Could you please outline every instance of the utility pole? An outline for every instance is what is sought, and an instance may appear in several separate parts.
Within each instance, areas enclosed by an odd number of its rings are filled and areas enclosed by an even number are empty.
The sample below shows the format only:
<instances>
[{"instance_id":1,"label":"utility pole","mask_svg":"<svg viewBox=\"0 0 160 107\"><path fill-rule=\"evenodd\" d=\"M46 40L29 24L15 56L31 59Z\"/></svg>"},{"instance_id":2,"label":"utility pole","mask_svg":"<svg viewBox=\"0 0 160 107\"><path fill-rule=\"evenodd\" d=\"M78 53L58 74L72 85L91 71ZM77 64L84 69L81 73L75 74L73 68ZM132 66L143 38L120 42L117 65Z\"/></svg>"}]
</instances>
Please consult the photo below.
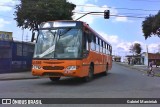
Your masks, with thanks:
<instances>
[{"instance_id":1,"label":"utility pole","mask_svg":"<svg viewBox=\"0 0 160 107\"><path fill-rule=\"evenodd\" d=\"M158 46L158 51L160 54L160 43Z\"/></svg>"},{"instance_id":2,"label":"utility pole","mask_svg":"<svg viewBox=\"0 0 160 107\"><path fill-rule=\"evenodd\" d=\"M146 45L146 49L147 53L146 51L147 63L149 67L149 63L148 52L148 45Z\"/></svg>"},{"instance_id":3,"label":"utility pole","mask_svg":"<svg viewBox=\"0 0 160 107\"><path fill-rule=\"evenodd\" d=\"M23 70L23 40L24 32L24 28L22 28L22 58L21 56L22 60L21 58L21 65L22 63L21 67Z\"/></svg>"}]
</instances>

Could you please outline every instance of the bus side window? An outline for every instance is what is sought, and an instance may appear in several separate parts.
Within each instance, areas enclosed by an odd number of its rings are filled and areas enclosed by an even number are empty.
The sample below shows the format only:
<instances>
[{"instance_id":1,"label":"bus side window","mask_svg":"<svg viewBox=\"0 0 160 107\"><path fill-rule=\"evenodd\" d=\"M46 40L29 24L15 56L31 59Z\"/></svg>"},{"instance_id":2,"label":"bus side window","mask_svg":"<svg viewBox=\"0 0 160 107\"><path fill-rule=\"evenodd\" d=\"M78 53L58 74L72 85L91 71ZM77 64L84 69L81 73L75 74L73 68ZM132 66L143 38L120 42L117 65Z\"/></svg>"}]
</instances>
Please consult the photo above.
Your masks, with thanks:
<instances>
[{"instance_id":1,"label":"bus side window","mask_svg":"<svg viewBox=\"0 0 160 107\"><path fill-rule=\"evenodd\" d=\"M95 46L96 48L96 38L94 34L90 35L92 36L91 44L91 48L92 50L96 50Z\"/></svg>"},{"instance_id":2,"label":"bus side window","mask_svg":"<svg viewBox=\"0 0 160 107\"><path fill-rule=\"evenodd\" d=\"M111 54L110 47L110 45L108 45L109 56Z\"/></svg>"},{"instance_id":3,"label":"bus side window","mask_svg":"<svg viewBox=\"0 0 160 107\"><path fill-rule=\"evenodd\" d=\"M97 36L96 39L96 51L99 52L99 44L98 40L99 40Z\"/></svg>"},{"instance_id":4,"label":"bus side window","mask_svg":"<svg viewBox=\"0 0 160 107\"><path fill-rule=\"evenodd\" d=\"M108 56L108 44L106 44L106 53Z\"/></svg>"},{"instance_id":5,"label":"bus side window","mask_svg":"<svg viewBox=\"0 0 160 107\"><path fill-rule=\"evenodd\" d=\"M104 49L103 51L103 40L101 40L101 51L103 54Z\"/></svg>"},{"instance_id":6,"label":"bus side window","mask_svg":"<svg viewBox=\"0 0 160 107\"><path fill-rule=\"evenodd\" d=\"M91 40L91 35L89 35L89 30L87 30L84 32L83 39L84 37L83 42L84 42L83 47L84 50L90 50L90 46L91 42L92 38Z\"/></svg>"},{"instance_id":7,"label":"bus side window","mask_svg":"<svg viewBox=\"0 0 160 107\"><path fill-rule=\"evenodd\" d=\"M105 55L106 51L106 44L107 43L103 42L103 52Z\"/></svg>"},{"instance_id":8,"label":"bus side window","mask_svg":"<svg viewBox=\"0 0 160 107\"><path fill-rule=\"evenodd\" d=\"M110 55L112 55L112 47L110 45Z\"/></svg>"},{"instance_id":9,"label":"bus side window","mask_svg":"<svg viewBox=\"0 0 160 107\"><path fill-rule=\"evenodd\" d=\"M99 52L102 52L102 43L100 38L99 41Z\"/></svg>"}]
</instances>

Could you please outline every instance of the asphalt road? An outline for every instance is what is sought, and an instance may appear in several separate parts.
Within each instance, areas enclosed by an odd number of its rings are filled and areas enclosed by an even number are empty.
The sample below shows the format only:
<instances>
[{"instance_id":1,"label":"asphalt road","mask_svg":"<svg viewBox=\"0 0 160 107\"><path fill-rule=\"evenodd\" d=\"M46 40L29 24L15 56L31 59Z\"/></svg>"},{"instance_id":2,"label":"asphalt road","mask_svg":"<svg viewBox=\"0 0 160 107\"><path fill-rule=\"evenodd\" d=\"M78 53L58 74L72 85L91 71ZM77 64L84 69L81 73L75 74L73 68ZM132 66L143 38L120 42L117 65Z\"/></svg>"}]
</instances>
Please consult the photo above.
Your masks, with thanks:
<instances>
[{"instance_id":1,"label":"asphalt road","mask_svg":"<svg viewBox=\"0 0 160 107\"><path fill-rule=\"evenodd\" d=\"M52 82L47 78L40 79L20 80L4 81L0 81L0 97L3 98L56 98L160 98L160 78L158 77L149 77L145 74L142 72L132 69L113 63L113 67L111 71L110 70L108 76L98 75L97 75L93 81L86 83L85 83L79 79L75 78L63 78L58 82L54 83ZM115 107L120 107L117 105L115 105ZM128 107L125 105L123 105L123 107ZM159 107L156 105L154 105L154 107ZM92 105L86 105L90 107Z\"/></svg>"}]
</instances>

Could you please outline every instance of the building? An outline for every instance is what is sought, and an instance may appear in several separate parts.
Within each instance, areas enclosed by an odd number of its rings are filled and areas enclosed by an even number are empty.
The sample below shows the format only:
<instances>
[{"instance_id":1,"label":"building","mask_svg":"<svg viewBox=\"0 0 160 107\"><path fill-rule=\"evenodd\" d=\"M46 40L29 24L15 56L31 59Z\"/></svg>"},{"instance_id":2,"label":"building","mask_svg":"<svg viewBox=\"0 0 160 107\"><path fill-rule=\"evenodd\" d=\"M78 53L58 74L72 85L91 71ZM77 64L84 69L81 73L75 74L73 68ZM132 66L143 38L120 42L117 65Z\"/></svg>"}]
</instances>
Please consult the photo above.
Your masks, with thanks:
<instances>
[{"instance_id":1,"label":"building","mask_svg":"<svg viewBox=\"0 0 160 107\"><path fill-rule=\"evenodd\" d=\"M149 64L149 62L154 61L156 65L160 66L160 54L156 53L158 54L154 53L150 53L144 52L141 54L142 58L141 56L141 61L143 64L148 66Z\"/></svg>"},{"instance_id":2,"label":"building","mask_svg":"<svg viewBox=\"0 0 160 107\"><path fill-rule=\"evenodd\" d=\"M149 64L149 62L153 61L156 63L154 64L160 66L160 54L156 53L158 54L154 53L150 53L144 52L142 54L138 55L127 55L126 57L128 61L128 64L132 64L136 65L134 64L140 65L144 65L148 66Z\"/></svg>"},{"instance_id":3,"label":"building","mask_svg":"<svg viewBox=\"0 0 160 107\"><path fill-rule=\"evenodd\" d=\"M19 71L20 72L27 70L31 70L32 63L32 59L34 50L34 45L33 43L23 42L8 40L9 41L5 40L0 40L0 73L17 72Z\"/></svg>"},{"instance_id":4,"label":"building","mask_svg":"<svg viewBox=\"0 0 160 107\"><path fill-rule=\"evenodd\" d=\"M119 56L113 56L112 59L113 57L113 61L117 62L121 62L121 57Z\"/></svg>"},{"instance_id":5,"label":"building","mask_svg":"<svg viewBox=\"0 0 160 107\"><path fill-rule=\"evenodd\" d=\"M141 55L128 55L126 56L128 64L134 64L135 66L135 64L139 65L142 64L141 59Z\"/></svg>"}]
</instances>

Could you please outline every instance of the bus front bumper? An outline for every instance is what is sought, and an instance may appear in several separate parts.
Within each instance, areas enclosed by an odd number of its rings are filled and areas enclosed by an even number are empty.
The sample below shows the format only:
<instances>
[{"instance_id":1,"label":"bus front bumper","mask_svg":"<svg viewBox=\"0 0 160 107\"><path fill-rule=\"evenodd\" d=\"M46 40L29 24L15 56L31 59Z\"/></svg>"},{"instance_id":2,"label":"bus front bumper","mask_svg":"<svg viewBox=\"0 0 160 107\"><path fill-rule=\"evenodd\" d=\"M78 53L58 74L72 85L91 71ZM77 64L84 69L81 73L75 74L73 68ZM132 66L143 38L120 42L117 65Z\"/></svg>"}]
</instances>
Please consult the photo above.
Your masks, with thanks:
<instances>
[{"instance_id":1,"label":"bus front bumper","mask_svg":"<svg viewBox=\"0 0 160 107\"><path fill-rule=\"evenodd\" d=\"M32 69L32 75L34 76L38 76L51 77L59 77L63 76L70 77L82 77L84 76L80 75L80 70L58 70L54 71L46 70L38 70Z\"/></svg>"}]
</instances>

